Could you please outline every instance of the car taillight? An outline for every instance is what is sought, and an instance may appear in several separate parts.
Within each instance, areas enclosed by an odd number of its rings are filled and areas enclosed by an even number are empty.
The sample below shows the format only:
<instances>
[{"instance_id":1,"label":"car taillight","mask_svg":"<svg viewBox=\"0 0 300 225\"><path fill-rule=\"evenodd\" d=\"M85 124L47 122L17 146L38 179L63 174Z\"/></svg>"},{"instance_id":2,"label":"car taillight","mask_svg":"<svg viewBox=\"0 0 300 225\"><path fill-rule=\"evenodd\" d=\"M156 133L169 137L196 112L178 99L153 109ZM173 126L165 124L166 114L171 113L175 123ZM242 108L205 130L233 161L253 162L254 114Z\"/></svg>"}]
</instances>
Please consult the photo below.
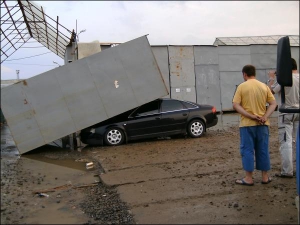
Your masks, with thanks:
<instances>
[{"instance_id":1,"label":"car taillight","mask_svg":"<svg viewBox=\"0 0 300 225\"><path fill-rule=\"evenodd\" d=\"M212 109L213 114L214 113L216 113L216 108L214 106Z\"/></svg>"}]
</instances>

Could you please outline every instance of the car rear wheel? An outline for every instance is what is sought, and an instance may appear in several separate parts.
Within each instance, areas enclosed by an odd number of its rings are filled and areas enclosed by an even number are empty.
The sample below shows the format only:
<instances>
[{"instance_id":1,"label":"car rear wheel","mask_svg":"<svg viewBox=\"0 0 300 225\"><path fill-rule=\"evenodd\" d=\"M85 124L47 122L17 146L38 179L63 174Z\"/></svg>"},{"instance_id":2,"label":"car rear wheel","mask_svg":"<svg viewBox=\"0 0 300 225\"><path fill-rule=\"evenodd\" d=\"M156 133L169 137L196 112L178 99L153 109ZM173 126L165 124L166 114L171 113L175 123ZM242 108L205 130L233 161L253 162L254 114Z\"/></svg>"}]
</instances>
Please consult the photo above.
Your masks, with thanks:
<instances>
[{"instance_id":1,"label":"car rear wheel","mask_svg":"<svg viewBox=\"0 0 300 225\"><path fill-rule=\"evenodd\" d=\"M121 129L117 128L109 128L105 134L104 140L106 144L111 146L116 145L121 145L124 141L124 133Z\"/></svg>"},{"instance_id":2,"label":"car rear wheel","mask_svg":"<svg viewBox=\"0 0 300 225\"><path fill-rule=\"evenodd\" d=\"M190 122L188 126L188 132L189 136L193 138L197 138L202 136L205 130L205 126L204 122L203 122L200 120L194 120Z\"/></svg>"}]
</instances>

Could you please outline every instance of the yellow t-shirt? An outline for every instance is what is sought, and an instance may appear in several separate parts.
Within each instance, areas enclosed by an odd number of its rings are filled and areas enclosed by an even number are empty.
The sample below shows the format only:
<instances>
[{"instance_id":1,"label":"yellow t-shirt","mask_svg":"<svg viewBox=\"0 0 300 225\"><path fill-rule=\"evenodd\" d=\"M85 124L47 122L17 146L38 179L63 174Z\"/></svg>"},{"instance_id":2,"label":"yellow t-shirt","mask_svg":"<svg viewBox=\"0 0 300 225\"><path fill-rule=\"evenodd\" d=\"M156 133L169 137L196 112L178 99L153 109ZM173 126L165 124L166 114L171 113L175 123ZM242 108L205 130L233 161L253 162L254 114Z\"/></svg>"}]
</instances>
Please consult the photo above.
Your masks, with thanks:
<instances>
[{"instance_id":1,"label":"yellow t-shirt","mask_svg":"<svg viewBox=\"0 0 300 225\"><path fill-rule=\"evenodd\" d=\"M259 116L263 116L266 111L266 103L273 101L275 98L270 89L267 85L261 82L256 79L248 79L248 80L240 84L237 88L235 95L234 94L233 102L239 104L249 113ZM258 121L253 120L241 115L241 119L239 127L254 126L260 125ZM264 125L270 125L269 119Z\"/></svg>"}]
</instances>

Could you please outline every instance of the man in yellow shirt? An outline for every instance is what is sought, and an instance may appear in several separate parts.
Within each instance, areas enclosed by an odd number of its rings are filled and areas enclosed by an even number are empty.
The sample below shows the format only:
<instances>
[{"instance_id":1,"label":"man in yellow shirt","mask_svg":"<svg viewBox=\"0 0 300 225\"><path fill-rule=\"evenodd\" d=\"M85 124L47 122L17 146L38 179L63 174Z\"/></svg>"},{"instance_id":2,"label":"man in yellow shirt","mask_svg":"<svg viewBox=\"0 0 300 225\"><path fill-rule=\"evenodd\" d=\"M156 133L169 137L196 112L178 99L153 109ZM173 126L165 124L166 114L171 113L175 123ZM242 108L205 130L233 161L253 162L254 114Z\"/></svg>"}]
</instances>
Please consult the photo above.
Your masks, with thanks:
<instances>
[{"instance_id":1,"label":"man in yellow shirt","mask_svg":"<svg viewBox=\"0 0 300 225\"><path fill-rule=\"evenodd\" d=\"M275 109L277 105L276 101L269 87L256 79L256 68L252 65L247 65L242 68L243 77L245 81L238 86L233 99L233 107L237 112L241 114L241 118L239 126L240 132L240 151L242 159L242 164L246 174L244 178L236 180L235 183L238 184L251 186L254 184L252 176L254 169L254 161L256 169L262 171L262 184L267 184L271 182L271 179L268 175L268 171L271 167L270 163L269 148L269 127L270 123L268 119ZM270 105L266 109L266 102Z\"/></svg>"}]
</instances>

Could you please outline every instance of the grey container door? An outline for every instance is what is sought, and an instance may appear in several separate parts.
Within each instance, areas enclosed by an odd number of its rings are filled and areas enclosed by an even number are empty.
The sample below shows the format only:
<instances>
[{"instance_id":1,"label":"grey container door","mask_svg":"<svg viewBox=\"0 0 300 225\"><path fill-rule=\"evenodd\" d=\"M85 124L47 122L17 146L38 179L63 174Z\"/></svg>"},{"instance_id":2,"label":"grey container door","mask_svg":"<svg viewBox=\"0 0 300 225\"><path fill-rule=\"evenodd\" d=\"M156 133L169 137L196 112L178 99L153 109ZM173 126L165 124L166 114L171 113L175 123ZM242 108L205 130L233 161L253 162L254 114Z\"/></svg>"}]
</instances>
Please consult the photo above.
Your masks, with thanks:
<instances>
[{"instance_id":1,"label":"grey container door","mask_svg":"<svg viewBox=\"0 0 300 225\"><path fill-rule=\"evenodd\" d=\"M207 104L212 105L216 107L217 111L221 111L220 86L219 73L219 69L218 65L198 65L196 66L195 67L196 73L196 77L197 99L197 103L202 104Z\"/></svg>"},{"instance_id":2,"label":"grey container door","mask_svg":"<svg viewBox=\"0 0 300 225\"><path fill-rule=\"evenodd\" d=\"M195 65L196 81L197 99L197 103L202 104L208 104L212 105L216 107L217 111L221 111L221 103L220 94L221 96L220 85L219 67L218 62L218 52L217 47L213 46L195 46L194 49Z\"/></svg>"},{"instance_id":3,"label":"grey container door","mask_svg":"<svg viewBox=\"0 0 300 225\"><path fill-rule=\"evenodd\" d=\"M195 89L195 74L194 59L194 55L193 46L168 46L169 53L170 73L171 97L172 98L179 98L180 95L183 100L187 100L191 101L192 99L195 103L196 97L196 92L192 91ZM171 90L175 88L179 88L185 90L184 92L175 92Z\"/></svg>"}]
</instances>

